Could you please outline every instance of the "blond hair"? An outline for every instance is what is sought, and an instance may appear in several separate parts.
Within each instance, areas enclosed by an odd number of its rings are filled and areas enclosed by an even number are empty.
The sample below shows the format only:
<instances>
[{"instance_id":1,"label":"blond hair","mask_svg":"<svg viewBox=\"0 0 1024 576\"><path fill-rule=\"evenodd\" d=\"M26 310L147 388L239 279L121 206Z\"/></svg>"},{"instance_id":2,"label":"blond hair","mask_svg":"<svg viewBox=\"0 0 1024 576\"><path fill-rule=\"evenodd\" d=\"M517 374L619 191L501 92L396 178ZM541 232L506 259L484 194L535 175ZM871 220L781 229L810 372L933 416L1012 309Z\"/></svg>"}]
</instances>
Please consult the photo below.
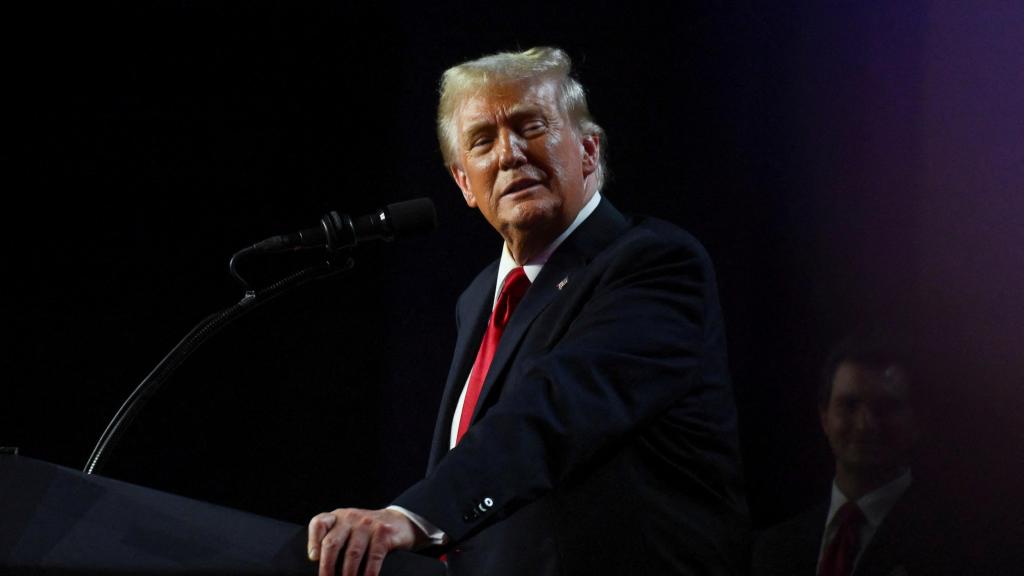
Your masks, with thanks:
<instances>
[{"instance_id":1,"label":"blond hair","mask_svg":"<svg viewBox=\"0 0 1024 576\"><path fill-rule=\"evenodd\" d=\"M583 86L571 76L571 60L563 50L550 47L536 47L520 52L502 52L486 56L454 66L445 71L441 80L437 123L438 137L445 165L449 166L455 163L458 156L458 137L455 117L459 107L468 94L477 92L485 86L504 82L549 77L558 80L559 104L580 136L597 135L603 146L605 139L604 130L593 121L589 111ZM596 173L597 187L601 188L606 170L602 149Z\"/></svg>"}]
</instances>

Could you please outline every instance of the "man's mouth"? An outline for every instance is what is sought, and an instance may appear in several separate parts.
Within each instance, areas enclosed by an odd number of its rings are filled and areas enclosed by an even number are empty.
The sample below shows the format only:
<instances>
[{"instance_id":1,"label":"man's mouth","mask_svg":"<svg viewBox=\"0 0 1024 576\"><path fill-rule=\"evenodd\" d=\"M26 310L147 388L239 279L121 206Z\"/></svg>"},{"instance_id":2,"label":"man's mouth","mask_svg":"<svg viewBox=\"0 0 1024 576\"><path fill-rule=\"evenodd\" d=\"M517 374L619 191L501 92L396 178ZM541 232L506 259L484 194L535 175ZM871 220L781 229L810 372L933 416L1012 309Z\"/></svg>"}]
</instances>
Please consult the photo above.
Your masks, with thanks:
<instances>
[{"instance_id":1,"label":"man's mouth","mask_svg":"<svg viewBox=\"0 0 1024 576\"><path fill-rule=\"evenodd\" d=\"M849 443L849 446L855 449L867 451L871 451L884 450L887 446L885 443L876 441L854 441Z\"/></svg>"},{"instance_id":2,"label":"man's mouth","mask_svg":"<svg viewBox=\"0 0 1024 576\"><path fill-rule=\"evenodd\" d=\"M514 194L533 187L539 184L539 180L531 178L522 178L513 182L504 189L502 196Z\"/></svg>"}]
</instances>

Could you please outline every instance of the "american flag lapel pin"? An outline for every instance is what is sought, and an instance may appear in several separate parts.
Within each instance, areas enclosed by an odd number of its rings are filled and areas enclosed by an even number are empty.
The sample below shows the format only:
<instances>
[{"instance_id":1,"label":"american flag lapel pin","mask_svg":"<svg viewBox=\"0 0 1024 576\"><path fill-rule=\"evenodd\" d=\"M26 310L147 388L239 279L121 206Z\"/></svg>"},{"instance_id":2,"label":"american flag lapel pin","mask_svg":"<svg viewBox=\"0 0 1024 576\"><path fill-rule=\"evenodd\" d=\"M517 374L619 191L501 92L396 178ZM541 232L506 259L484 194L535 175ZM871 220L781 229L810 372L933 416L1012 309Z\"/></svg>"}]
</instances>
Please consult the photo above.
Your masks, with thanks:
<instances>
[{"instance_id":1,"label":"american flag lapel pin","mask_svg":"<svg viewBox=\"0 0 1024 576\"><path fill-rule=\"evenodd\" d=\"M564 286L568 283L568 277L564 277L557 285L557 290L562 290Z\"/></svg>"}]
</instances>

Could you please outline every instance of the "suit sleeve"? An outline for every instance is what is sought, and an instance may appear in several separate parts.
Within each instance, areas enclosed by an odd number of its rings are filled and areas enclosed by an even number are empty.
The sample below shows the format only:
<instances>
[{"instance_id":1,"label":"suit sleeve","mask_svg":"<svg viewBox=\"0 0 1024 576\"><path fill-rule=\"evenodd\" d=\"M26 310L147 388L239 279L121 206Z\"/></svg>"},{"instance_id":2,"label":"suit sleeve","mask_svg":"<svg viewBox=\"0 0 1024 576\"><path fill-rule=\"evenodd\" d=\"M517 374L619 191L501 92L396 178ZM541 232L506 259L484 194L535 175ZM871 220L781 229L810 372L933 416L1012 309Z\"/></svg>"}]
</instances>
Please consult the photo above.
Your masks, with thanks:
<instances>
[{"instance_id":1,"label":"suit sleeve","mask_svg":"<svg viewBox=\"0 0 1024 576\"><path fill-rule=\"evenodd\" d=\"M709 296L715 304L713 274L707 257L696 241L667 241L652 233L634 235L591 264L595 280L584 295L550 313L569 315L564 321L551 323L562 328L551 335L541 354L518 358L508 377L516 381L428 476L402 494L394 503L417 512L442 529L454 543L548 492L596 460L668 410L687 415L687 403L692 403L693 422L679 424L699 431L703 414L697 398L703 385L701 375L707 328L705 321Z\"/></svg>"}]
</instances>

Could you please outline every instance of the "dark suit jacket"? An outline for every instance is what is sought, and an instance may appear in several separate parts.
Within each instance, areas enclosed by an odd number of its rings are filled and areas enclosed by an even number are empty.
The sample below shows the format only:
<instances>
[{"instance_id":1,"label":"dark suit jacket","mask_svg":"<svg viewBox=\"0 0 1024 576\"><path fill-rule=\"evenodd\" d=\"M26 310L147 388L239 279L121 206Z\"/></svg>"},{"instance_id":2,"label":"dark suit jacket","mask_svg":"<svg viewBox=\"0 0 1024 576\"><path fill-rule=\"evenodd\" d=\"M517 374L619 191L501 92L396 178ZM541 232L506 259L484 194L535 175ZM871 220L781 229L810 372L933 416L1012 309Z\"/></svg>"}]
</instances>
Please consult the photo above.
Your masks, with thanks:
<instances>
[{"instance_id":1,"label":"dark suit jacket","mask_svg":"<svg viewBox=\"0 0 1024 576\"><path fill-rule=\"evenodd\" d=\"M955 520L943 511L942 500L914 485L901 498L890 511L860 557L853 576L874 576L957 575L974 573L966 566L958 540L954 535L957 528ZM827 506L820 506L759 534L754 545L751 566L751 576L815 576L819 549L825 526Z\"/></svg>"},{"instance_id":2,"label":"dark suit jacket","mask_svg":"<svg viewBox=\"0 0 1024 576\"><path fill-rule=\"evenodd\" d=\"M458 341L436 427L427 476L394 502L421 515L442 529L452 541L448 565L452 574L492 575L603 574L734 574L747 524L737 447L735 410L726 365L725 338L711 263L699 243L680 229L655 219L629 222L604 198L591 216L556 250L524 297L507 326L485 382L471 428L454 450L448 451L451 420L491 312L498 262L483 271L460 298L457 309Z\"/></svg>"}]
</instances>

